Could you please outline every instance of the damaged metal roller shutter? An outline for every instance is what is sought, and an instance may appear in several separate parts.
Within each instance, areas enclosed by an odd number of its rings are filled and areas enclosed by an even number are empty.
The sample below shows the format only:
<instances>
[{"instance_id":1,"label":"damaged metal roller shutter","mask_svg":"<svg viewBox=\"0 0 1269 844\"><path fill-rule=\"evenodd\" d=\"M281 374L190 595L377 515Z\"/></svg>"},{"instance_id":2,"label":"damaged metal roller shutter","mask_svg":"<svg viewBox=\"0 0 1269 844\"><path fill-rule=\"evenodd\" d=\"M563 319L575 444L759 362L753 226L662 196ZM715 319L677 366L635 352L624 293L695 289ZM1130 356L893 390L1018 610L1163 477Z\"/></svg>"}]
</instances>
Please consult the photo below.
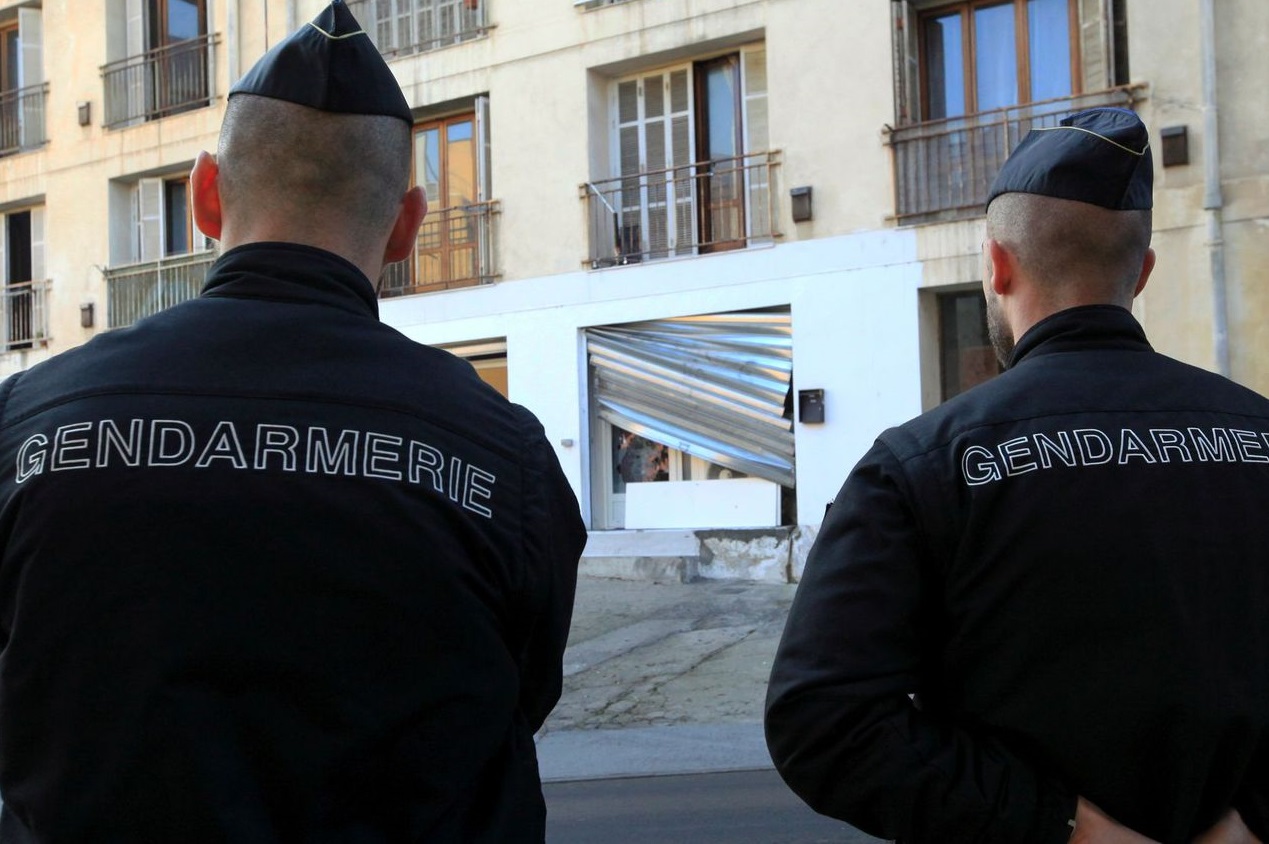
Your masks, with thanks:
<instances>
[{"instance_id":1,"label":"damaged metal roller shutter","mask_svg":"<svg viewBox=\"0 0 1269 844\"><path fill-rule=\"evenodd\" d=\"M794 483L794 440L791 415L787 405L792 369L792 332L789 312L752 312L685 317L590 329L586 332L594 398L601 418L617 426L715 464L792 487Z\"/></svg>"}]
</instances>

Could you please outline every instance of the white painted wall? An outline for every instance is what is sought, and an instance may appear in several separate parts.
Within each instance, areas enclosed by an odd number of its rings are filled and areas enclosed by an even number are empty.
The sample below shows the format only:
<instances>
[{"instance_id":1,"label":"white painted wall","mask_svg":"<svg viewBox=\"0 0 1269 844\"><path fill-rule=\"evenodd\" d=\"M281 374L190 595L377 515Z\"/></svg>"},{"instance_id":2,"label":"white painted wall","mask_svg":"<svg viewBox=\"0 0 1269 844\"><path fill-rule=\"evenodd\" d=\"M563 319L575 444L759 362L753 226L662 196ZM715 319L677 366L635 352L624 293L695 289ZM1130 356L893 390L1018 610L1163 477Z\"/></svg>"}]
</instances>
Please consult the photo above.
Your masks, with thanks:
<instances>
[{"instance_id":1,"label":"white painted wall","mask_svg":"<svg viewBox=\"0 0 1269 844\"><path fill-rule=\"evenodd\" d=\"M507 338L510 397L539 416L589 519L590 496L586 372L581 331L587 327L658 318L786 305L793 312L795 388L825 389L826 423L796 426L799 524L818 524L845 477L882 429L920 413L919 340L917 291L921 275L912 231L888 230L826 238L722 254L526 279L480 288L382 301L381 319L422 343L443 344L503 337Z\"/></svg>"}]
</instances>

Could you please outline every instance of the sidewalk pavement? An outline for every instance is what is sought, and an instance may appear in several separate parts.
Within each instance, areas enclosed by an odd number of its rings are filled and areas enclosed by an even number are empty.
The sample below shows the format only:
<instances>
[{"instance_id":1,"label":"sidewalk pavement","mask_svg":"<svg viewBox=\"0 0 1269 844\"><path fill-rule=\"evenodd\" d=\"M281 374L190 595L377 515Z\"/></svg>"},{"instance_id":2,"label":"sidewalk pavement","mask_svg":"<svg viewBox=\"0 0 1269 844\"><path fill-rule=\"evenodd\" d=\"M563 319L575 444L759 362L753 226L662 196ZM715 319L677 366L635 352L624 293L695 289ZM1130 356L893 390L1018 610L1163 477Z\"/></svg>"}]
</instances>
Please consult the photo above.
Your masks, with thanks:
<instances>
[{"instance_id":1,"label":"sidewalk pavement","mask_svg":"<svg viewBox=\"0 0 1269 844\"><path fill-rule=\"evenodd\" d=\"M666 584L582 577L579 581L569 645L564 658L563 697L537 737L540 768L545 781L763 769L772 767L762 732L763 703L770 666L796 586L745 581L704 581Z\"/></svg>"}]
</instances>

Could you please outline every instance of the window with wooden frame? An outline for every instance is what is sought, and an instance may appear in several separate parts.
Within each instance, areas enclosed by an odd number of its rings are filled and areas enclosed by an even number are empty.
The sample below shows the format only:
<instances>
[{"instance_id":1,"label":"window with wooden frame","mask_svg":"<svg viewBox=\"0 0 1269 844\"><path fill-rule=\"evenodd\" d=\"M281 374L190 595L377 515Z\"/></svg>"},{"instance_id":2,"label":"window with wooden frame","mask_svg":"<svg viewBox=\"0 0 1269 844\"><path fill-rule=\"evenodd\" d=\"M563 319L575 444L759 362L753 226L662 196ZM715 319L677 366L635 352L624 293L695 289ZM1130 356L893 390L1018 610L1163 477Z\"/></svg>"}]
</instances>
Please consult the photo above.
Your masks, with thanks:
<instances>
[{"instance_id":1,"label":"window with wooden frame","mask_svg":"<svg viewBox=\"0 0 1269 844\"><path fill-rule=\"evenodd\" d=\"M611 105L617 123L611 154L618 178L590 188L615 218L613 237L622 262L732 249L772 237L772 224L768 137L765 47L758 45L735 52L618 80L613 84Z\"/></svg>"},{"instance_id":2,"label":"window with wooden frame","mask_svg":"<svg viewBox=\"0 0 1269 844\"><path fill-rule=\"evenodd\" d=\"M132 223L134 232L132 256L133 262L148 262L195 252L197 247L206 248L206 242L193 226L188 176L176 177L139 178L132 192Z\"/></svg>"},{"instance_id":3,"label":"window with wooden frame","mask_svg":"<svg viewBox=\"0 0 1269 844\"><path fill-rule=\"evenodd\" d=\"M1055 99L1081 93L1080 67L1077 0L970 0L923 11L919 16L919 33L923 119L939 119L989 111L1018 104Z\"/></svg>"},{"instance_id":4,"label":"window with wooden frame","mask_svg":"<svg viewBox=\"0 0 1269 844\"><path fill-rule=\"evenodd\" d=\"M11 24L0 26L0 91L6 92L15 90L20 87L21 46L18 23L15 19Z\"/></svg>"}]
</instances>

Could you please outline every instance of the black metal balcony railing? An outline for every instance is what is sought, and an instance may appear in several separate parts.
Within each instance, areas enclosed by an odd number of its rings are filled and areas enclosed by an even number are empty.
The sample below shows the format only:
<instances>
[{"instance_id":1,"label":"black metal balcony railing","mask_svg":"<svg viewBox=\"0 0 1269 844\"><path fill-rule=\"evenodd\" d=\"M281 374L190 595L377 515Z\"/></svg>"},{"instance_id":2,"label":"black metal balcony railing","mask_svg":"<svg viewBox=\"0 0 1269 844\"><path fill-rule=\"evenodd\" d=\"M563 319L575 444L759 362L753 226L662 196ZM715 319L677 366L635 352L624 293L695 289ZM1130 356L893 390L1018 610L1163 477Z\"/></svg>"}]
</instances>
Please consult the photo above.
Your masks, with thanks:
<instances>
[{"instance_id":1,"label":"black metal balcony railing","mask_svg":"<svg viewBox=\"0 0 1269 844\"><path fill-rule=\"evenodd\" d=\"M4 350L12 350L26 348L47 343L49 338L48 309L47 295L49 287L49 280L34 280L3 286Z\"/></svg>"},{"instance_id":2,"label":"black metal balcony railing","mask_svg":"<svg viewBox=\"0 0 1269 844\"><path fill-rule=\"evenodd\" d=\"M587 206L590 252L587 263L596 268L747 246L779 238L776 181L779 152L760 152L736 157L635 174L581 186L581 195Z\"/></svg>"},{"instance_id":3,"label":"black metal balcony railing","mask_svg":"<svg viewBox=\"0 0 1269 844\"><path fill-rule=\"evenodd\" d=\"M500 212L499 202L491 201L429 211L420 230L414 254L411 259L387 266L381 279L380 296L384 298L493 283L498 274L495 268L495 251L496 221Z\"/></svg>"},{"instance_id":4,"label":"black metal balcony railing","mask_svg":"<svg viewBox=\"0 0 1269 844\"><path fill-rule=\"evenodd\" d=\"M1068 114L1088 108L1103 106L1131 107L1135 100L1133 88L1119 88L888 129L894 160L896 217L901 224L957 219L982 215L991 185L1010 152L1031 129L1052 126Z\"/></svg>"},{"instance_id":5,"label":"black metal balcony railing","mask_svg":"<svg viewBox=\"0 0 1269 844\"><path fill-rule=\"evenodd\" d=\"M436 49L482 36L489 29L485 0L350 0L348 7L370 36L381 53L387 56L402 56Z\"/></svg>"},{"instance_id":6,"label":"black metal balcony railing","mask_svg":"<svg viewBox=\"0 0 1269 844\"><path fill-rule=\"evenodd\" d=\"M143 120L152 120L183 111L208 105L211 97L210 51L215 36L205 35L159 48L106 65L101 68L104 85L105 127L112 128Z\"/></svg>"},{"instance_id":7,"label":"black metal balcony railing","mask_svg":"<svg viewBox=\"0 0 1269 844\"><path fill-rule=\"evenodd\" d=\"M47 139L46 134L45 107L48 90L48 83L0 92L0 156L42 146Z\"/></svg>"},{"instance_id":8,"label":"black metal balcony railing","mask_svg":"<svg viewBox=\"0 0 1269 844\"><path fill-rule=\"evenodd\" d=\"M216 252L207 251L172 257L150 262L108 269L104 272L107 283L107 328L120 328L198 295L204 283L207 271L216 258Z\"/></svg>"}]
</instances>

